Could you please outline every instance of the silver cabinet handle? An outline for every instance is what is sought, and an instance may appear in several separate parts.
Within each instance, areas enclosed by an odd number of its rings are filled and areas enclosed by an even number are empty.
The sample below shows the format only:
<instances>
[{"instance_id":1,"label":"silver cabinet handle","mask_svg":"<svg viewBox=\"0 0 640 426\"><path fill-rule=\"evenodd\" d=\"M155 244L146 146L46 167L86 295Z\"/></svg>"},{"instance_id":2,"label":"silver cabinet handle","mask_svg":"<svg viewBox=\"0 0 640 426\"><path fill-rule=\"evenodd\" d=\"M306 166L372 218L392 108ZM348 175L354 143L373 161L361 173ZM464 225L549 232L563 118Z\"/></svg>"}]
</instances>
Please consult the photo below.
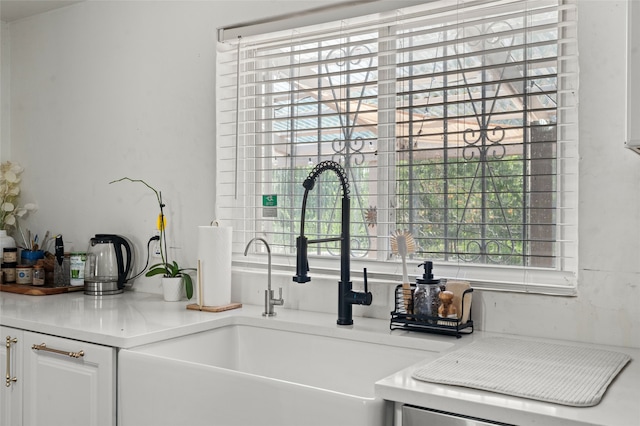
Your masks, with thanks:
<instances>
[{"instance_id":1,"label":"silver cabinet handle","mask_svg":"<svg viewBox=\"0 0 640 426\"><path fill-rule=\"evenodd\" d=\"M6 338L6 387L10 387L13 383L17 381L17 377L11 377L10 371L11 365L11 343L17 343L17 338L12 338L8 335Z\"/></svg>"},{"instance_id":2,"label":"silver cabinet handle","mask_svg":"<svg viewBox=\"0 0 640 426\"><path fill-rule=\"evenodd\" d=\"M39 345L35 343L32 347L33 350L40 350L54 353L67 356L73 358L79 358L84 356L84 351L82 350L78 352L71 352L59 350L58 349L48 348L45 343L43 343Z\"/></svg>"}]
</instances>

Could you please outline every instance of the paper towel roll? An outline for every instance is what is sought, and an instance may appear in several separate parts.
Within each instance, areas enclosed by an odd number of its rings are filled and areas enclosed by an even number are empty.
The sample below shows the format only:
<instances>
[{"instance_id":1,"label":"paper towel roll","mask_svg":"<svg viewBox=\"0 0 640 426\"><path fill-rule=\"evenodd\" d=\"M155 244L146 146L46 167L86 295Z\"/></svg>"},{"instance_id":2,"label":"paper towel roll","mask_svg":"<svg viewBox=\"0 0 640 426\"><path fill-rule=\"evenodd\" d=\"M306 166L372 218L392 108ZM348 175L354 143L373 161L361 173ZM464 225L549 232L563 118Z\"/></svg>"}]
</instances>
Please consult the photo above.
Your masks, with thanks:
<instances>
[{"instance_id":1,"label":"paper towel roll","mask_svg":"<svg viewBox=\"0 0 640 426\"><path fill-rule=\"evenodd\" d=\"M219 306L228 305L231 301L231 278L232 256L232 227L206 226L199 226L198 233L198 258L200 261L200 277L202 285L202 297L198 292L198 284L194 289L197 295L198 304L205 306Z\"/></svg>"}]
</instances>

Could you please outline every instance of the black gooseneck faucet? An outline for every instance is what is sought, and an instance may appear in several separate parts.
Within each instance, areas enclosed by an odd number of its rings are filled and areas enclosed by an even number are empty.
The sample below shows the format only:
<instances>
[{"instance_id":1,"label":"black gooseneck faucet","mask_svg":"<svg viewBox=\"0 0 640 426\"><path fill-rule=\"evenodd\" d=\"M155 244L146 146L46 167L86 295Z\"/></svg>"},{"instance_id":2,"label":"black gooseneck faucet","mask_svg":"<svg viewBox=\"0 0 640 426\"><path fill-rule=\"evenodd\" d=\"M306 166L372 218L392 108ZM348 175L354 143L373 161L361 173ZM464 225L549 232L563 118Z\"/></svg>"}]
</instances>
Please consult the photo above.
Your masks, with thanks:
<instances>
[{"instance_id":1,"label":"black gooseneck faucet","mask_svg":"<svg viewBox=\"0 0 640 426\"><path fill-rule=\"evenodd\" d=\"M372 301L372 294L367 290L366 268L365 272L365 287L364 292L353 292L350 277L350 204L348 179L344 170L339 164L333 161L324 161L315 166L303 183L305 189L302 207L300 233L296 240L297 256L296 274L292 280L299 283L306 283L312 279L306 274L309 270L307 254L308 244L336 241L340 241L340 275L338 301L338 325L353 325L352 310L352 304L371 305ZM341 235L337 237L309 240L304 235L305 216L308 193L314 188L317 177L327 170L331 170L336 173L340 181L342 188L341 225Z\"/></svg>"}]
</instances>

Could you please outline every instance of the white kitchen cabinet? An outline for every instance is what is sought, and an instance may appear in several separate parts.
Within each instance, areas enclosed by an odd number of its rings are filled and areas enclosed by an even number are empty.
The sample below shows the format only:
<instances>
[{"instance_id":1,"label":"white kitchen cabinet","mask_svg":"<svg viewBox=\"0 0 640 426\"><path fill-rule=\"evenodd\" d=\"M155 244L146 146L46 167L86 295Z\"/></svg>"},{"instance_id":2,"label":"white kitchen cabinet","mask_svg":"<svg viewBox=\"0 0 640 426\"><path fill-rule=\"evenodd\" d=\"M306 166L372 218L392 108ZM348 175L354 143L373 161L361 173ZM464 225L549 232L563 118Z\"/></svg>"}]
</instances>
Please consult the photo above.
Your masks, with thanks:
<instances>
[{"instance_id":1,"label":"white kitchen cabinet","mask_svg":"<svg viewBox=\"0 0 640 426\"><path fill-rule=\"evenodd\" d=\"M2 393L2 426L31 425L53 426L57 425L72 426L106 425L112 426L116 423L115 404L115 348L26 331L2 327L2 338L6 343L6 337L16 338L17 342L13 343L10 351L3 351L3 366L7 367L6 356L10 355L11 378L16 377Z\"/></svg>"},{"instance_id":2,"label":"white kitchen cabinet","mask_svg":"<svg viewBox=\"0 0 640 426\"><path fill-rule=\"evenodd\" d=\"M23 384L21 380L16 379L22 376L22 342L23 332L12 328L0 326L0 335L2 339L3 348L0 352L0 365L3 370L3 381L0 391L0 425L5 426L22 425L22 392Z\"/></svg>"}]
</instances>

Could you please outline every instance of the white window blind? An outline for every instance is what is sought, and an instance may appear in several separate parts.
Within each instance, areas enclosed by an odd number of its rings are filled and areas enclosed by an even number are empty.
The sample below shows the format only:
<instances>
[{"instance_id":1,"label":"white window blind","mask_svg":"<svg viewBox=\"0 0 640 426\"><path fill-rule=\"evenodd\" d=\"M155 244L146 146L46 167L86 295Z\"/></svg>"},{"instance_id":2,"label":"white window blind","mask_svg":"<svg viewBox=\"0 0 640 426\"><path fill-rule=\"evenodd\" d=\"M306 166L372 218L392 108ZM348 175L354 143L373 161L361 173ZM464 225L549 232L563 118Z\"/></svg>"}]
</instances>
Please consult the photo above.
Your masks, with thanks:
<instances>
[{"instance_id":1,"label":"white window blind","mask_svg":"<svg viewBox=\"0 0 640 426\"><path fill-rule=\"evenodd\" d=\"M293 257L299 229L304 180L314 166L325 159L339 162L349 177L351 202L351 244L353 261L373 262L380 271L390 270L397 261L390 249L390 234L397 229L409 229L416 241L415 261L433 260L442 275L470 279L478 287L570 294L575 285L577 244L577 91L578 83L575 3L563 0L514 1L473 0L469 1L438 1L382 14L241 39L218 44L218 217L234 224L234 252L242 252L247 241L255 235L266 236L274 253ZM340 184L333 174L324 174L308 198L305 234L310 238L326 238L340 233ZM310 246L308 255L320 258L339 256L338 242Z\"/></svg>"}]
</instances>

